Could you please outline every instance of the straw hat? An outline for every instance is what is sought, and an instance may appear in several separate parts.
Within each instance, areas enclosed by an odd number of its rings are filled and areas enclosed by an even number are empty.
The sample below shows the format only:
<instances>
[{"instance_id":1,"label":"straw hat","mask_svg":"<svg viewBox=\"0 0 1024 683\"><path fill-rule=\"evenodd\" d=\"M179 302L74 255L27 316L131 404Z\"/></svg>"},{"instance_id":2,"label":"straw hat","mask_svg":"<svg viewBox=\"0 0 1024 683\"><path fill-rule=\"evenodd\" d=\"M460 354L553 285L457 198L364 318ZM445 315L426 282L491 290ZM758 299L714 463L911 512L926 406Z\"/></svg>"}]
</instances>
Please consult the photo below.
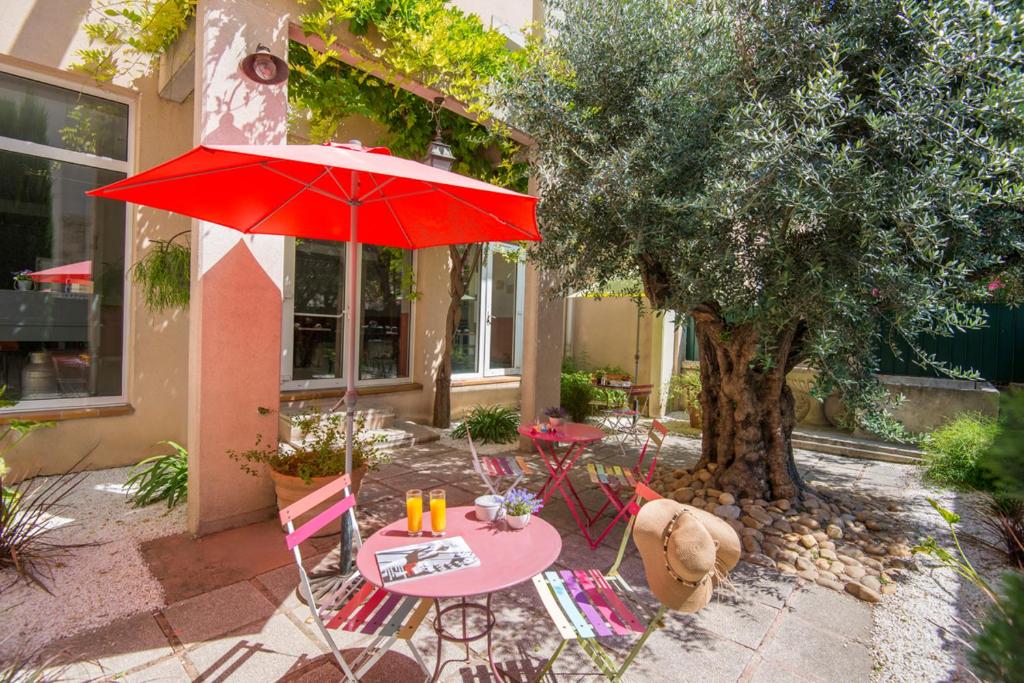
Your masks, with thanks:
<instances>
[{"instance_id":1,"label":"straw hat","mask_svg":"<svg viewBox=\"0 0 1024 683\"><path fill-rule=\"evenodd\" d=\"M650 589L662 604L672 609L685 612L695 612L704 607L710 600L715 582L726 575L737 564L740 554L740 540L734 529L718 517L697 508L667 499L659 499L643 505L638 513L633 530L633 539L641 555Z\"/></svg>"}]
</instances>

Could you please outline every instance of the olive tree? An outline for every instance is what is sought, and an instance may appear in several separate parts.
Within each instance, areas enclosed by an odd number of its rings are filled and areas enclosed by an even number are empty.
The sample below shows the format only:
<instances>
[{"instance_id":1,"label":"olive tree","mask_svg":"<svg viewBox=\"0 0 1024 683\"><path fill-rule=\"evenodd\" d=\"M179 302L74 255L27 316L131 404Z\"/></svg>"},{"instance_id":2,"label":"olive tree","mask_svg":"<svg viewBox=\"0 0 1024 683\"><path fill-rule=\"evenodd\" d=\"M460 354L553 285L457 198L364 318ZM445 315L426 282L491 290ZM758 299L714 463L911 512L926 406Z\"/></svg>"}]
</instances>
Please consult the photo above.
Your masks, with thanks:
<instances>
[{"instance_id":1,"label":"olive tree","mask_svg":"<svg viewBox=\"0 0 1024 683\"><path fill-rule=\"evenodd\" d=\"M816 396L837 392L861 421L884 427L885 394L875 378L877 345L904 340L917 350L917 362L955 376L968 376L969 369L947 367L920 351L914 341L922 334L944 335L985 324L979 304L1003 283L1019 278L1024 247L1022 9L1004 0L830 0L552 0L548 5L547 34L529 47L519 70L501 84L502 104L513 122L534 136L543 244L530 256L560 274L569 289L600 285L616 277L638 277L653 307L692 314L700 346L703 418L703 463L717 463L719 485L755 498L793 497L802 489L791 451L795 404L785 375L800 362L817 368Z\"/></svg>"}]
</instances>

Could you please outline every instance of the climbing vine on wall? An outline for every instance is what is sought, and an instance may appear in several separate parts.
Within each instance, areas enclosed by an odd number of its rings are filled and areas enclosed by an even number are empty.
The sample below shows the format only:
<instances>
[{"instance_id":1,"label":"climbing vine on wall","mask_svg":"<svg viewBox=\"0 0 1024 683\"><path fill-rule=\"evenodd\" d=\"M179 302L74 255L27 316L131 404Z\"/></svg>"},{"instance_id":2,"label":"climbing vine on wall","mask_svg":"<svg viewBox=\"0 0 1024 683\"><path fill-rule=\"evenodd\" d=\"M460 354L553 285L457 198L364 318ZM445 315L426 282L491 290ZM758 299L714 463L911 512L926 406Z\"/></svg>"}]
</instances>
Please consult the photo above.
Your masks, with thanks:
<instances>
[{"instance_id":1,"label":"climbing vine on wall","mask_svg":"<svg viewBox=\"0 0 1024 683\"><path fill-rule=\"evenodd\" d=\"M98 82L108 82L117 77L147 70L154 60L167 51L187 26L195 12L196 0L102 0L91 7L88 14L91 20L82 26L90 40L90 47L76 51L77 61L71 65L71 69L90 75Z\"/></svg>"}]
</instances>

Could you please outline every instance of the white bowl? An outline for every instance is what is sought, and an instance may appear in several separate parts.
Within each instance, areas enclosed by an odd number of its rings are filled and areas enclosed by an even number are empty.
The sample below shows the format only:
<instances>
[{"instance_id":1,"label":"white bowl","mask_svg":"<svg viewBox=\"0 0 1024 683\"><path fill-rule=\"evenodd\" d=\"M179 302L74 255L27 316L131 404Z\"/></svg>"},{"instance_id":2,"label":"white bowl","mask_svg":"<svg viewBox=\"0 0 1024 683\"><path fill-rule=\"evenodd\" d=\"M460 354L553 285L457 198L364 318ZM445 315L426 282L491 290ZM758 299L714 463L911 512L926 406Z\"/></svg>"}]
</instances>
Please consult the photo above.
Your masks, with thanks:
<instances>
[{"instance_id":1,"label":"white bowl","mask_svg":"<svg viewBox=\"0 0 1024 683\"><path fill-rule=\"evenodd\" d=\"M474 502L475 506L475 515L478 520L484 522L493 522L499 519L501 515L501 497L489 494L476 498Z\"/></svg>"}]
</instances>

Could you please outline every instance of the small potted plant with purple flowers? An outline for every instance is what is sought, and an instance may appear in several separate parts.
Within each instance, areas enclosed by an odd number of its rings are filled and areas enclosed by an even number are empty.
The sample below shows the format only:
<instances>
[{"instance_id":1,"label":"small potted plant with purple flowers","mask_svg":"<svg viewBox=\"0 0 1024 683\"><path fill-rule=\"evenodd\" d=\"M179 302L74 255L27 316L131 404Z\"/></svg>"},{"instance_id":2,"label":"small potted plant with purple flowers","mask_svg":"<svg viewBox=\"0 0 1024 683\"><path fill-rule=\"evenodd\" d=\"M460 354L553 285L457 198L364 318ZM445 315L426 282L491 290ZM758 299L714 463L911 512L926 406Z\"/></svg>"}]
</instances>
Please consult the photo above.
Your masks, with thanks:
<instances>
[{"instance_id":1,"label":"small potted plant with purple flowers","mask_svg":"<svg viewBox=\"0 0 1024 683\"><path fill-rule=\"evenodd\" d=\"M562 421L568 418L568 412L560 406L554 406L545 409L544 414L548 419L549 424L553 427L557 427L561 425Z\"/></svg>"},{"instance_id":2,"label":"small potted plant with purple flowers","mask_svg":"<svg viewBox=\"0 0 1024 683\"><path fill-rule=\"evenodd\" d=\"M542 509L542 502L537 496L524 489L513 488L506 493L502 500L501 506L510 529L522 529L528 524L533 514Z\"/></svg>"},{"instance_id":3,"label":"small potted plant with purple flowers","mask_svg":"<svg viewBox=\"0 0 1024 683\"><path fill-rule=\"evenodd\" d=\"M12 273L13 278L15 285L18 290L27 291L32 289L34 284L31 275L33 271L25 269L27 270L16 271Z\"/></svg>"}]
</instances>

